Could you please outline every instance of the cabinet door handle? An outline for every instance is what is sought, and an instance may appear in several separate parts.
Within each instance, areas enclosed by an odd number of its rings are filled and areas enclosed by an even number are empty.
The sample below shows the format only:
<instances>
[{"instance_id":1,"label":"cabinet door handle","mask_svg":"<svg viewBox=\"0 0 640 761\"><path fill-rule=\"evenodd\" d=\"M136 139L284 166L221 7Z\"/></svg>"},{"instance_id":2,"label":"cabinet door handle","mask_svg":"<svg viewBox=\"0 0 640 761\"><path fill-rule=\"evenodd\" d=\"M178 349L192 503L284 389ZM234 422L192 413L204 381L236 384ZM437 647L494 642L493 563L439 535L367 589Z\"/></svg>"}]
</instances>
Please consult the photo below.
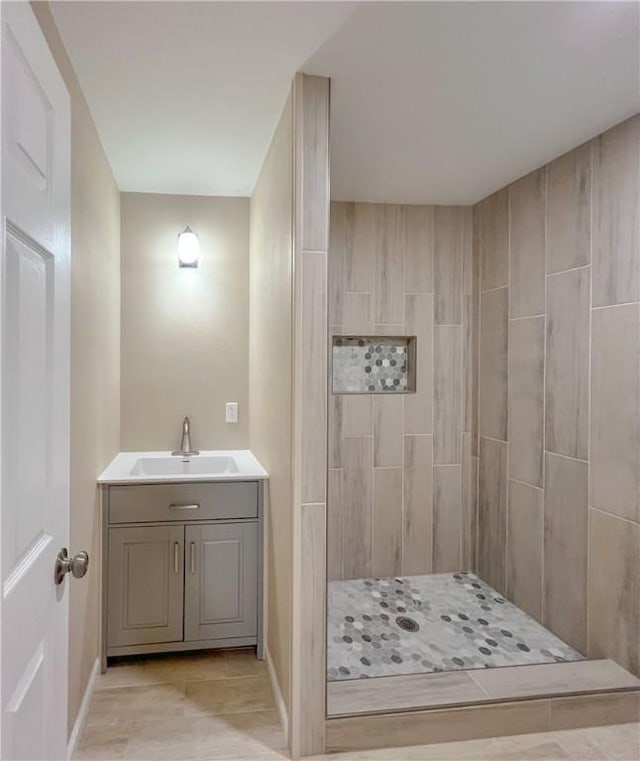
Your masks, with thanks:
<instances>
[{"instance_id":1,"label":"cabinet door handle","mask_svg":"<svg viewBox=\"0 0 640 761\"><path fill-rule=\"evenodd\" d=\"M179 542L176 541L174 544L174 573L177 574L179 573Z\"/></svg>"},{"instance_id":2,"label":"cabinet door handle","mask_svg":"<svg viewBox=\"0 0 640 761\"><path fill-rule=\"evenodd\" d=\"M196 546L195 542L190 542L190 570L191 574L196 574Z\"/></svg>"},{"instance_id":3,"label":"cabinet door handle","mask_svg":"<svg viewBox=\"0 0 640 761\"><path fill-rule=\"evenodd\" d=\"M200 508L200 503L194 503L192 504L170 504L169 509L174 511L177 510L195 510Z\"/></svg>"}]
</instances>

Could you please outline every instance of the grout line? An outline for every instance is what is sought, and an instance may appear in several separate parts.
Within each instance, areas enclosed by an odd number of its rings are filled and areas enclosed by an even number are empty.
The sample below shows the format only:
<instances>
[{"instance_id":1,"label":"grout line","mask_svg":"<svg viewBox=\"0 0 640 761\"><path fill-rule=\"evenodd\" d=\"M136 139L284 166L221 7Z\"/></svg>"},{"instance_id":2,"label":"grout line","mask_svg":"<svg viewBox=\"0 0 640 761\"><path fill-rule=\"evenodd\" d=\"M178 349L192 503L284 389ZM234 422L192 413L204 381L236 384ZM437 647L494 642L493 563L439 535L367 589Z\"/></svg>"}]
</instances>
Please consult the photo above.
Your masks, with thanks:
<instances>
[{"instance_id":1,"label":"grout line","mask_svg":"<svg viewBox=\"0 0 640 761\"><path fill-rule=\"evenodd\" d=\"M591 263L582 265L555 272L549 273L546 274L546 278L554 277L555 276L564 274L591 267Z\"/></svg>"},{"instance_id":2,"label":"grout line","mask_svg":"<svg viewBox=\"0 0 640 761\"><path fill-rule=\"evenodd\" d=\"M585 623L586 629L584 637L585 647L585 655L589 655L590 649L590 569L591 523L589 511L589 506L591 502L591 430L592 358L593 290L593 267L589 272L589 300L588 333L587 391L587 465L586 546L586 577L584 585L586 595L585 604ZM592 265L593 259L594 202L594 178L595 165L594 158L595 144L593 141L589 147L589 250L589 260Z\"/></svg>"},{"instance_id":3,"label":"grout line","mask_svg":"<svg viewBox=\"0 0 640 761\"><path fill-rule=\"evenodd\" d=\"M484 295L485 294L494 292L505 289L509 287L508 282L507 284L483 290L480 291L480 295Z\"/></svg>"},{"instance_id":4,"label":"grout line","mask_svg":"<svg viewBox=\"0 0 640 761\"><path fill-rule=\"evenodd\" d=\"M577 462L583 463L588 465L588 460L581 459L555 452L547 450L545 450L545 455L548 454Z\"/></svg>"},{"instance_id":5,"label":"grout line","mask_svg":"<svg viewBox=\"0 0 640 761\"><path fill-rule=\"evenodd\" d=\"M504 577L504 586L507 597L511 592L510 575L510 553L511 505L509 483L508 484L511 464L509 439L511 421L510 409L511 389L510 366L511 340L511 323L509 318L511 313L511 249L512 184L507 191L507 282L508 286L507 295L507 303L506 330L507 334L506 379L506 408L505 412L506 420L506 435L507 439L506 450L506 475L504 488L505 514Z\"/></svg>"},{"instance_id":6,"label":"grout line","mask_svg":"<svg viewBox=\"0 0 640 761\"><path fill-rule=\"evenodd\" d=\"M482 434L480 432L479 437L480 439L484 438L485 439L496 442L504 444L506 444L509 442L506 440L500 439Z\"/></svg>"},{"instance_id":7,"label":"grout line","mask_svg":"<svg viewBox=\"0 0 640 761\"><path fill-rule=\"evenodd\" d=\"M596 311L606 309L610 309L620 307L631 306L636 305L640 305L640 301L631 301L625 302L615 304L596 306L591 306L591 311ZM593 302L593 295L592 297L591 297Z\"/></svg>"},{"instance_id":8,"label":"grout line","mask_svg":"<svg viewBox=\"0 0 640 761\"><path fill-rule=\"evenodd\" d=\"M611 518L614 518L623 521L632 525L632 526L639 527L640 523L631 519L618 515L602 508L596 507L590 504L588 509L590 509L603 514Z\"/></svg>"},{"instance_id":9,"label":"grout line","mask_svg":"<svg viewBox=\"0 0 640 761\"><path fill-rule=\"evenodd\" d=\"M527 487L535 489L540 492L544 493L543 487L536 486L527 482L509 475L508 480L512 481L519 484L527 486Z\"/></svg>"},{"instance_id":10,"label":"grout line","mask_svg":"<svg viewBox=\"0 0 640 761\"><path fill-rule=\"evenodd\" d=\"M545 316L544 312L539 314L532 315L528 315L517 317L511 317L509 318L512 322L525 320L530 319L534 319L542 317L546 317Z\"/></svg>"},{"instance_id":11,"label":"grout line","mask_svg":"<svg viewBox=\"0 0 640 761\"><path fill-rule=\"evenodd\" d=\"M486 697L487 699L491 699L491 696L478 680L475 679L473 674L471 670L464 671L464 672Z\"/></svg>"},{"instance_id":12,"label":"grout line","mask_svg":"<svg viewBox=\"0 0 640 761\"><path fill-rule=\"evenodd\" d=\"M541 623L545 623L546 613L546 596L545 592L546 576L545 519L546 475L546 408L547 402L546 398L547 370L547 328L548 324L547 283L546 275L547 271L548 247L548 164L544 169L544 182L543 203L544 225L544 271L545 275L543 283L544 309L543 364L542 413L542 474L542 516L539 541L541 550L540 595L540 615Z\"/></svg>"}]
</instances>

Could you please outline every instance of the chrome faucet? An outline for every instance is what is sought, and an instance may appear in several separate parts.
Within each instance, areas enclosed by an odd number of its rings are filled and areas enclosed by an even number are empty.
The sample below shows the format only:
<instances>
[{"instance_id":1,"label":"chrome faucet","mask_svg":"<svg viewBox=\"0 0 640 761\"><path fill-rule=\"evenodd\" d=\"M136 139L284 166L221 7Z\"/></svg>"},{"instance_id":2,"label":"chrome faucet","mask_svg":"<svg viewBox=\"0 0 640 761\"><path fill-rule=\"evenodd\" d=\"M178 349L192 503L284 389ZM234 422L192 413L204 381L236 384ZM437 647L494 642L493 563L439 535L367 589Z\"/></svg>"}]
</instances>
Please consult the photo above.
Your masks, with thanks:
<instances>
[{"instance_id":1,"label":"chrome faucet","mask_svg":"<svg viewBox=\"0 0 640 761\"><path fill-rule=\"evenodd\" d=\"M196 455L199 455L199 451L191 449L190 438L190 419L187 415L183 420L182 431L181 446L180 450L173 451L171 455L177 456L188 457Z\"/></svg>"}]
</instances>

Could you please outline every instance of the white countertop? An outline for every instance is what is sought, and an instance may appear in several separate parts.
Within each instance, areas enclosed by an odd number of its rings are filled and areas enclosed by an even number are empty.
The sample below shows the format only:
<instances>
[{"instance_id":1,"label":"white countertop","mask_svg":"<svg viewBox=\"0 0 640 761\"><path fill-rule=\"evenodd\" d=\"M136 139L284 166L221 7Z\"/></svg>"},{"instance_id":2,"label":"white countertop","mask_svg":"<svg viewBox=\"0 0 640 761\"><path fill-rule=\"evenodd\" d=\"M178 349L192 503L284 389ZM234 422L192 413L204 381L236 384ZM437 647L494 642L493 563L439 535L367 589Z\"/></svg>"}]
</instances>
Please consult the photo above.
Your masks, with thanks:
<instances>
[{"instance_id":1,"label":"white countertop","mask_svg":"<svg viewBox=\"0 0 640 761\"><path fill-rule=\"evenodd\" d=\"M189 458L182 458L165 451L143 452L120 452L97 479L98 484L168 483L191 482L248 481L268 479L267 473L250 450L207 450ZM238 472L189 472L189 463L209 457L228 457L234 460ZM131 474L139 460L169 458L174 466L184 462L184 472Z\"/></svg>"}]
</instances>

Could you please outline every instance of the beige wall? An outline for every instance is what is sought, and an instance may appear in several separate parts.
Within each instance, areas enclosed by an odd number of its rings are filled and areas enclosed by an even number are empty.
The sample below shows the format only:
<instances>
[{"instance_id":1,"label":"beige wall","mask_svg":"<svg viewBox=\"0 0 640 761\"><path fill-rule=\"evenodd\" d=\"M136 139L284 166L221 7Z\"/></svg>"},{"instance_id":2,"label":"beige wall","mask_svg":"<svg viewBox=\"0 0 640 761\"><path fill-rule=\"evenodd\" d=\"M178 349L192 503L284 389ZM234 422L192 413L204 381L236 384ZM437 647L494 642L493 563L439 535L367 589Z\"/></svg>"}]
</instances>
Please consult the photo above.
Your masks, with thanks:
<instances>
[{"instance_id":1,"label":"beige wall","mask_svg":"<svg viewBox=\"0 0 640 761\"><path fill-rule=\"evenodd\" d=\"M190 414L192 422L192 445L197 449L248 448L249 254L249 199L125 193L121 197L121 246L122 292L121 331L121 447L123 451L146 450L173 450L179 446L182 419ZM200 259L198 268L178 268L176 249L178 233L188 225L199 235ZM225 402L239 402L239 423L225 424Z\"/></svg>"},{"instance_id":2,"label":"beige wall","mask_svg":"<svg viewBox=\"0 0 640 761\"><path fill-rule=\"evenodd\" d=\"M417 339L416 393L401 395L341 395L329 393L329 475L328 578L341 579L452 571L473 569L476 458L472 447L473 413L473 353L472 349L474 265L472 258L472 210L468 207L403 206L332 202L329 256L329 335L415 335Z\"/></svg>"},{"instance_id":3,"label":"beige wall","mask_svg":"<svg viewBox=\"0 0 640 761\"><path fill-rule=\"evenodd\" d=\"M636 673L640 673L640 116L636 116L484 200L475 208L481 269L479 408L479 448L480 454L478 571L482 577L572 645L593 657L610 657Z\"/></svg>"},{"instance_id":4,"label":"beige wall","mask_svg":"<svg viewBox=\"0 0 640 761\"><path fill-rule=\"evenodd\" d=\"M293 510L291 410L292 381L293 173L293 120L291 96L285 106L251 199L250 354L249 382L250 386L249 445L269 473L267 522L265 527L267 576L267 646L288 712L290 708L290 684Z\"/></svg>"},{"instance_id":5,"label":"beige wall","mask_svg":"<svg viewBox=\"0 0 640 761\"><path fill-rule=\"evenodd\" d=\"M34 10L71 95L71 192L72 252L71 285L71 551L87 549L92 561L88 575L81 581L70 584L67 588L70 596L69 663L69 731L75 721L90 674L98 654L100 592L99 587L99 536L100 526L95 478L119 449L120 301L120 202L117 188L86 103L46 3L33 3Z\"/></svg>"}]
</instances>

